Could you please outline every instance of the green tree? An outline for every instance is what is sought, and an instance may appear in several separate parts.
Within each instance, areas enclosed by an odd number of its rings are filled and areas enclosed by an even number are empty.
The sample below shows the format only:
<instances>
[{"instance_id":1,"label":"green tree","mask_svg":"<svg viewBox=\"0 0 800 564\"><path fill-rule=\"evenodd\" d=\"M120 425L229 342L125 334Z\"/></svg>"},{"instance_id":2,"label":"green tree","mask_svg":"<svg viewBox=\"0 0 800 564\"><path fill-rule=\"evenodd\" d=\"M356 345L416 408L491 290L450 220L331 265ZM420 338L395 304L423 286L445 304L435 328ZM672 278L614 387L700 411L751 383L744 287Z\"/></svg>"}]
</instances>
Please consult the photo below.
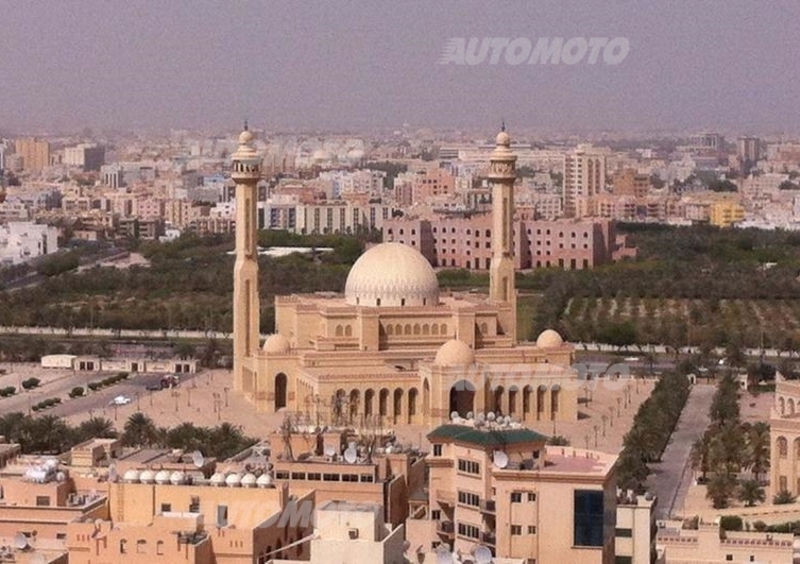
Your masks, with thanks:
<instances>
[{"instance_id":1,"label":"green tree","mask_svg":"<svg viewBox=\"0 0 800 564\"><path fill-rule=\"evenodd\" d=\"M782 490L776 494L773 498L773 504L777 505L786 504L791 504L796 502L796 496L785 490Z\"/></svg>"},{"instance_id":2,"label":"green tree","mask_svg":"<svg viewBox=\"0 0 800 564\"><path fill-rule=\"evenodd\" d=\"M159 435L158 430L151 418L140 412L131 415L124 425L121 441L126 446L152 446L159 444Z\"/></svg>"},{"instance_id":3,"label":"green tree","mask_svg":"<svg viewBox=\"0 0 800 564\"><path fill-rule=\"evenodd\" d=\"M744 480L739 485L737 496L740 502L744 502L746 507L751 507L758 503L765 502L766 496L763 486L756 480Z\"/></svg>"},{"instance_id":4,"label":"green tree","mask_svg":"<svg viewBox=\"0 0 800 564\"><path fill-rule=\"evenodd\" d=\"M721 472L713 475L707 486L707 490L706 497L712 501L713 508L719 509L728 507L731 499L736 491L737 483L735 476L731 474Z\"/></svg>"}]
</instances>

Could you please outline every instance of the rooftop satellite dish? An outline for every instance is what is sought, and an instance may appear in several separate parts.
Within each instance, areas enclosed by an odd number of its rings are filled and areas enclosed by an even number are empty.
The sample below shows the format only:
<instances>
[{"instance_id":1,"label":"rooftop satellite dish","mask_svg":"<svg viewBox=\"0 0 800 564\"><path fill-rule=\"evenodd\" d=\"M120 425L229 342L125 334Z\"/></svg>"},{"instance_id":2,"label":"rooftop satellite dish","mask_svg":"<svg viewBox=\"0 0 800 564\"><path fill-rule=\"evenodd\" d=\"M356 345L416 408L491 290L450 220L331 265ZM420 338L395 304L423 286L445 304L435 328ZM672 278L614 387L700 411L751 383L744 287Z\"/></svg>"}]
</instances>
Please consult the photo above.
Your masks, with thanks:
<instances>
[{"instance_id":1,"label":"rooftop satellite dish","mask_svg":"<svg viewBox=\"0 0 800 564\"><path fill-rule=\"evenodd\" d=\"M474 548L473 554L476 564L490 564L492 560L492 555L491 550L487 547L483 545L479 545Z\"/></svg>"},{"instance_id":2,"label":"rooftop satellite dish","mask_svg":"<svg viewBox=\"0 0 800 564\"><path fill-rule=\"evenodd\" d=\"M477 420L484 421L486 420L486 417L484 413L483 412L479 412L476 417Z\"/></svg>"},{"instance_id":3,"label":"rooftop satellite dish","mask_svg":"<svg viewBox=\"0 0 800 564\"><path fill-rule=\"evenodd\" d=\"M495 413L493 412L488 412L486 416L486 420L491 422L494 421L495 421L496 417Z\"/></svg>"},{"instance_id":4,"label":"rooftop satellite dish","mask_svg":"<svg viewBox=\"0 0 800 564\"><path fill-rule=\"evenodd\" d=\"M444 548L440 547L436 554L436 560L437 564L454 564L454 560L453 555L449 550L445 550Z\"/></svg>"},{"instance_id":5,"label":"rooftop satellite dish","mask_svg":"<svg viewBox=\"0 0 800 564\"><path fill-rule=\"evenodd\" d=\"M29 546L27 537L21 532L15 535L14 540L14 545L16 549L23 550Z\"/></svg>"},{"instance_id":6,"label":"rooftop satellite dish","mask_svg":"<svg viewBox=\"0 0 800 564\"><path fill-rule=\"evenodd\" d=\"M504 423L507 425L511 424L512 420L511 416L510 415L506 415L504 418Z\"/></svg>"},{"instance_id":7,"label":"rooftop satellite dish","mask_svg":"<svg viewBox=\"0 0 800 564\"><path fill-rule=\"evenodd\" d=\"M324 452L325 456L331 457L335 455L336 454L336 450L334 446L329 444L324 447Z\"/></svg>"},{"instance_id":8,"label":"rooftop satellite dish","mask_svg":"<svg viewBox=\"0 0 800 564\"><path fill-rule=\"evenodd\" d=\"M450 415L450 419L453 420L455 420L459 418L459 414L458 411L452 411Z\"/></svg>"},{"instance_id":9,"label":"rooftop satellite dish","mask_svg":"<svg viewBox=\"0 0 800 564\"><path fill-rule=\"evenodd\" d=\"M357 458L358 455L356 450L354 449L348 448L344 453L344 457L345 461L349 464L352 464L356 462Z\"/></svg>"},{"instance_id":10,"label":"rooftop satellite dish","mask_svg":"<svg viewBox=\"0 0 800 564\"><path fill-rule=\"evenodd\" d=\"M508 456L505 452L501 451L495 451L493 458L493 463L495 467L499 469L503 469L507 467L509 460Z\"/></svg>"},{"instance_id":11,"label":"rooftop satellite dish","mask_svg":"<svg viewBox=\"0 0 800 564\"><path fill-rule=\"evenodd\" d=\"M474 419L474 413L471 411L470 410L467 414L467 419L471 420Z\"/></svg>"},{"instance_id":12,"label":"rooftop satellite dish","mask_svg":"<svg viewBox=\"0 0 800 564\"><path fill-rule=\"evenodd\" d=\"M193 465L197 468L201 468L205 465L205 461L202 453L198 450L191 452L191 457Z\"/></svg>"}]
</instances>

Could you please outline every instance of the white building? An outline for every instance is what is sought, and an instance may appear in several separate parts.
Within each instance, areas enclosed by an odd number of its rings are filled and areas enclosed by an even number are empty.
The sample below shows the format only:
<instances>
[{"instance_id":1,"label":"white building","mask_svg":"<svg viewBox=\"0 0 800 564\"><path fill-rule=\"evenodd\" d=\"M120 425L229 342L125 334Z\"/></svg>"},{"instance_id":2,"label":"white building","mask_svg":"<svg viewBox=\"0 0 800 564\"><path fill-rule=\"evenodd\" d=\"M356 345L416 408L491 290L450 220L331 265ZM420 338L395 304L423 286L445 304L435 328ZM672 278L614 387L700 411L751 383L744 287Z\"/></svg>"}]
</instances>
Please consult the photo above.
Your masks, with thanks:
<instances>
[{"instance_id":1,"label":"white building","mask_svg":"<svg viewBox=\"0 0 800 564\"><path fill-rule=\"evenodd\" d=\"M605 153L588 145L579 145L576 149L565 155L563 159L564 173L563 184L564 210L565 216L579 218L590 214L591 207L591 200L605 190L606 176L606 157Z\"/></svg>"},{"instance_id":2,"label":"white building","mask_svg":"<svg viewBox=\"0 0 800 564\"><path fill-rule=\"evenodd\" d=\"M57 248L58 229L50 226L28 222L10 222L5 225L0 225L0 264L20 264L37 257L56 252Z\"/></svg>"}]
</instances>

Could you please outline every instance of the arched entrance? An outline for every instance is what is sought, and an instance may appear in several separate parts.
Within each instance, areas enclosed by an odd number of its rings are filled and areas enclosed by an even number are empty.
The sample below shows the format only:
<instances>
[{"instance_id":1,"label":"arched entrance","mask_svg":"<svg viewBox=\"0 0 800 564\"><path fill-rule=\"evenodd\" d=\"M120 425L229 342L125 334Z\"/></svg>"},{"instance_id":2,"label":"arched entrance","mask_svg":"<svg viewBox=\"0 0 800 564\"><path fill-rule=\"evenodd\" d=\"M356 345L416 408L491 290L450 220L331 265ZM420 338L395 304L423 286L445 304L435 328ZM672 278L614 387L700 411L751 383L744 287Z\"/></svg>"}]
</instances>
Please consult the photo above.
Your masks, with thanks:
<instances>
[{"instance_id":1,"label":"arched entrance","mask_svg":"<svg viewBox=\"0 0 800 564\"><path fill-rule=\"evenodd\" d=\"M275 395L275 409L276 411L287 406L287 396L288 380L286 375L283 372L276 374L274 383Z\"/></svg>"},{"instance_id":2,"label":"arched entrance","mask_svg":"<svg viewBox=\"0 0 800 564\"><path fill-rule=\"evenodd\" d=\"M450 388L449 397L449 408L447 416L449 419L449 413L456 412L462 417L466 417L469 412L474 412L475 388L471 383L465 380L459 380Z\"/></svg>"}]
</instances>

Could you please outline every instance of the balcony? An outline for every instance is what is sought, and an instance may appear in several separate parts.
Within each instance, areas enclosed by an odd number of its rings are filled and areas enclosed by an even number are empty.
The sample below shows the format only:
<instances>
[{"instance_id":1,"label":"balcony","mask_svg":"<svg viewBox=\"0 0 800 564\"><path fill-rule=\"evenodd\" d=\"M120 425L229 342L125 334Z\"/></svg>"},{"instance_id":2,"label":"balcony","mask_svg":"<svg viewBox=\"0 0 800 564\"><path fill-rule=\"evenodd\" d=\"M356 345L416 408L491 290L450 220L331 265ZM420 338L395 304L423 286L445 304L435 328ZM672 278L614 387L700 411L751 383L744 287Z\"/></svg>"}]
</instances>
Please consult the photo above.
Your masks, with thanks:
<instances>
[{"instance_id":1,"label":"balcony","mask_svg":"<svg viewBox=\"0 0 800 564\"><path fill-rule=\"evenodd\" d=\"M482 500L480 503L480 509L482 513L495 514L496 512L496 504L495 500Z\"/></svg>"},{"instance_id":2,"label":"balcony","mask_svg":"<svg viewBox=\"0 0 800 564\"><path fill-rule=\"evenodd\" d=\"M481 533L481 541L486 544L494 546L496 542L496 536L494 532L488 531Z\"/></svg>"},{"instance_id":3,"label":"balcony","mask_svg":"<svg viewBox=\"0 0 800 564\"><path fill-rule=\"evenodd\" d=\"M449 537L453 537L455 532L455 524L451 521L439 521L437 524L437 533L445 535Z\"/></svg>"}]
</instances>

